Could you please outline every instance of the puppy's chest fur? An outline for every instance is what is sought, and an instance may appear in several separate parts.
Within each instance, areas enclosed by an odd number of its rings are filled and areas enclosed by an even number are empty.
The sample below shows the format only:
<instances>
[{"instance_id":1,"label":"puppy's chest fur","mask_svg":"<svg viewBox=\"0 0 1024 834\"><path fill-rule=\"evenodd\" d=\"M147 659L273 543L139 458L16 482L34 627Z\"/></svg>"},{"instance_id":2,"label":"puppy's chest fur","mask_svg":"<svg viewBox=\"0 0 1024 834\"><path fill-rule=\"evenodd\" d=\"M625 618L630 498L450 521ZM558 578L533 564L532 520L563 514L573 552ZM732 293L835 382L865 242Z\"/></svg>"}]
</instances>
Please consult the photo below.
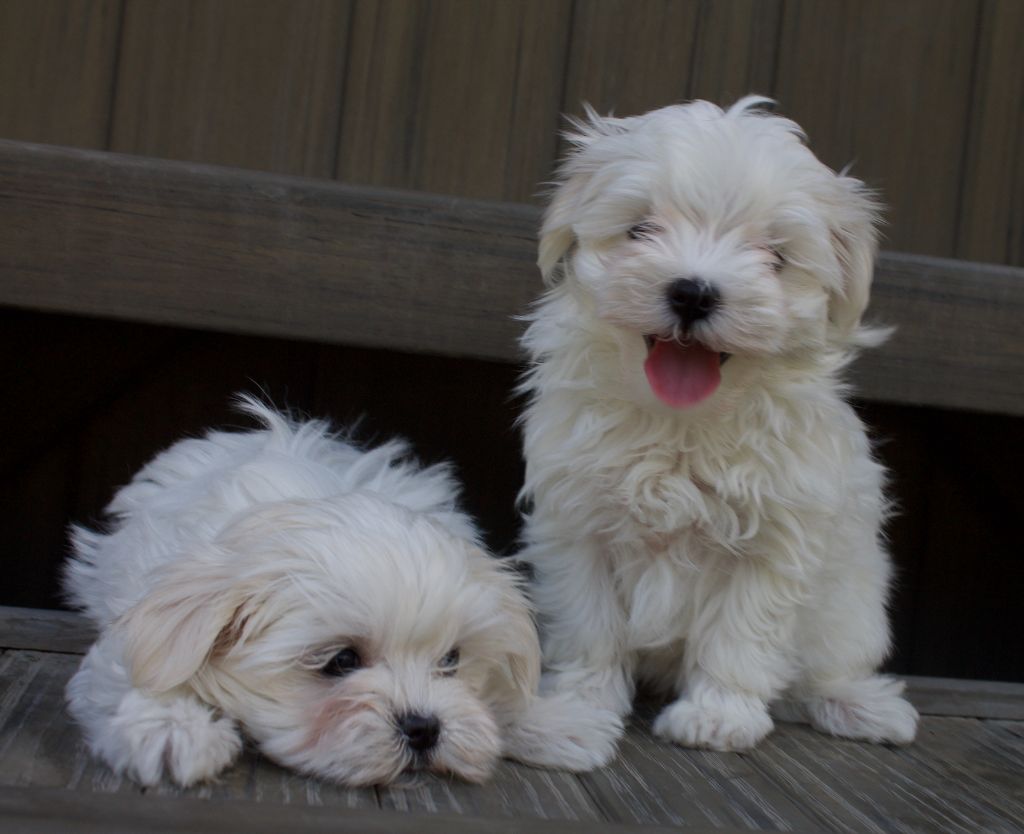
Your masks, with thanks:
<instances>
[{"instance_id":1,"label":"puppy's chest fur","mask_svg":"<svg viewBox=\"0 0 1024 834\"><path fill-rule=\"evenodd\" d=\"M758 535L777 509L783 506L814 514L827 513L841 501L833 479L829 489L825 470L832 468L824 458L807 449L807 443L760 436L746 439L720 431L668 430L659 439L627 437L628 432L610 432L601 439L601 454L588 454L587 449L565 449L566 465L561 482L567 492L574 492L578 502L568 500L553 506L577 506L592 517L581 520L581 529L598 530L607 547L622 559L667 558L685 567L701 561L708 551L741 555L756 547ZM823 477L813 477L799 459L816 457ZM607 453L612 444L618 444L612 455Z\"/></svg>"}]
</instances>

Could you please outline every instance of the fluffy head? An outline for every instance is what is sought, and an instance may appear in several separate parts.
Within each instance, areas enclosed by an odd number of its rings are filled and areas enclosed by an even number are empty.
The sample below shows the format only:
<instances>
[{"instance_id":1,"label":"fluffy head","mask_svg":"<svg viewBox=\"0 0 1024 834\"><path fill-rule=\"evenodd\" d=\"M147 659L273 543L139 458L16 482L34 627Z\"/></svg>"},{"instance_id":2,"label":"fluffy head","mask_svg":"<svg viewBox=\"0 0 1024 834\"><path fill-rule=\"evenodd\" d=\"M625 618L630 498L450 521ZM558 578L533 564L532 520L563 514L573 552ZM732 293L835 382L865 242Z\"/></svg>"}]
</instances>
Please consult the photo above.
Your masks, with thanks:
<instances>
[{"instance_id":1,"label":"fluffy head","mask_svg":"<svg viewBox=\"0 0 1024 834\"><path fill-rule=\"evenodd\" d=\"M868 302L876 245L877 205L861 181L831 171L811 153L797 124L759 109L770 100L749 96L726 110L704 101L664 108L635 118L604 118L590 111L569 136L572 147L542 226L539 264L556 297L572 299L572 319L591 343L604 342L617 353L618 366L641 381L626 380L625 389L637 398L685 409L711 397L719 389L758 376L771 361L830 361L835 368L851 348L871 340L858 326ZM539 328L527 339L536 353L546 353L551 342Z\"/></svg>"},{"instance_id":2,"label":"fluffy head","mask_svg":"<svg viewBox=\"0 0 1024 834\"><path fill-rule=\"evenodd\" d=\"M155 570L145 594L113 623L135 686L151 694L187 689L241 724L271 758L291 767L351 784L383 783L416 768L452 773L475 782L485 778L501 751L500 728L531 699L539 674L539 649L530 613L513 574L438 517L391 501L387 495L363 489L336 496L248 502L209 542L174 557ZM279 472L291 451L263 452L237 471L229 493L237 498L268 487L259 463L270 458ZM277 433L293 431L281 421ZM335 444L336 455L352 449ZM207 496L208 510L220 501Z\"/></svg>"}]
</instances>

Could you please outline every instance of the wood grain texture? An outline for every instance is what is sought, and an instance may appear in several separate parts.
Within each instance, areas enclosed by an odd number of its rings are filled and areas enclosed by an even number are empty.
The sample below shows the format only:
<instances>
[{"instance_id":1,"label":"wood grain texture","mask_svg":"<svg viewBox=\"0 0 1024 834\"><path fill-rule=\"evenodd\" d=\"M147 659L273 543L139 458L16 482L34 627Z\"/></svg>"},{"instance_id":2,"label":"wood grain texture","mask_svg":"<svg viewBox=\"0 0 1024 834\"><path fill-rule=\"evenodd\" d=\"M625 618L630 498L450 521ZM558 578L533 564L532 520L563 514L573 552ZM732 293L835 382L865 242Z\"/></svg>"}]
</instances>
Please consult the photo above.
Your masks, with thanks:
<instances>
[{"instance_id":1,"label":"wood grain texture","mask_svg":"<svg viewBox=\"0 0 1024 834\"><path fill-rule=\"evenodd\" d=\"M507 359L514 356L518 325L509 318L525 308L541 286L533 264L537 211L530 207L343 186L333 183L120 156L5 144L0 152L1 234L11 236L2 246L3 302L57 309L154 322L445 354Z\"/></svg>"},{"instance_id":2,"label":"wood grain texture","mask_svg":"<svg viewBox=\"0 0 1024 834\"><path fill-rule=\"evenodd\" d=\"M350 11L348 0L306 0L290 3L273 0L127 0L110 150L169 158L225 164L282 172L330 177L333 172Z\"/></svg>"},{"instance_id":3,"label":"wood grain texture","mask_svg":"<svg viewBox=\"0 0 1024 834\"><path fill-rule=\"evenodd\" d=\"M687 97L705 99L722 104L728 104L750 93L774 95L782 6L781 0L705 0L700 3Z\"/></svg>"},{"instance_id":4,"label":"wood grain texture","mask_svg":"<svg viewBox=\"0 0 1024 834\"><path fill-rule=\"evenodd\" d=\"M599 112L625 116L685 100L688 94L691 76L691 59L696 41L699 3L694 0L576 0L562 107L565 112L579 114L587 102Z\"/></svg>"},{"instance_id":5,"label":"wood grain texture","mask_svg":"<svg viewBox=\"0 0 1024 834\"><path fill-rule=\"evenodd\" d=\"M264 174L0 141L0 302L15 306L222 330L507 361L518 357L516 320L541 289L533 264L538 211L532 207L345 186ZM867 354L853 374L858 392L867 399L1024 414L1024 392L1016 383L1024 374L1024 286L1019 269L890 254L880 260L870 317L900 327L890 346Z\"/></svg>"},{"instance_id":6,"label":"wood grain texture","mask_svg":"<svg viewBox=\"0 0 1024 834\"><path fill-rule=\"evenodd\" d=\"M469 0L386 0L357 3L353 25L352 56L347 77L337 173L346 182L406 188L481 198L529 201L552 168L570 7L568 0L476 3Z\"/></svg>"},{"instance_id":7,"label":"wood grain texture","mask_svg":"<svg viewBox=\"0 0 1024 834\"><path fill-rule=\"evenodd\" d=\"M963 197L960 208L956 255L961 258L1024 265L1024 71L1021 45L1024 41L1024 5L1017 0L986 0L983 9L973 87Z\"/></svg>"},{"instance_id":8,"label":"wood grain texture","mask_svg":"<svg viewBox=\"0 0 1024 834\"><path fill-rule=\"evenodd\" d=\"M84 654L96 637L96 630L81 613L59 610L48 610L11 606L0 606L0 649L15 649L74 654Z\"/></svg>"},{"instance_id":9,"label":"wood grain texture","mask_svg":"<svg viewBox=\"0 0 1024 834\"><path fill-rule=\"evenodd\" d=\"M824 3L813 0L795 0L784 5L775 93L783 111L803 126L816 153L836 170L854 161L853 173L880 190L888 207L887 248L948 257L955 254L962 167L969 115L978 0L844 0Z\"/></svg>"},{"instance_id":10,"label":"wood grain texture","mask_svg":"<svg viewBox=\"0 0 1024 834\"><path fill-rule=\"evenodd\" d=\"M3 138L102 149L106 146L117 60L122 0L4 0L0 5L0 134Z\"/></svg>"},{"instance_id":11,"label":"wood grain texture","mask_svg":"<svg viewBox=\"0 0 1024 834\"><path fill-rule=\"evenodd\" d=\"M358 810L339 814L336 809L311 806L279 808L245 801L215 802L192 798L136 797L108 797L71 794L58 790L0 788L0 826L6 834L135 834L143 830L169 834L193 834L198 831L231 834L241 827L253 834L278 834L282 832L394 834L558 834L670 834L676 829L660 826L633 827L590 822L482 819L468 816L406 814L384 811ZM709 834L713 829L694 830L692 834ZM730 834L722 829L714 829L715 834Z\"/></svg>"},{"instance_id":12,"label":"wood grain texture","mask_svg":"<svg viewBox=\"0 0 1024 834\"><path fill-rule=\"evenodd\" d=\"M817 818L819 828L830 831L853 831L865 834L886 834L893 831L968 834L979 831L1012 831L1014 822L997 808L947 780L944 775L912 758L906 750L826 738L803 725L784 724L744 758L800 801L804 810ZM924 719L923 727L934 726L939 733L944 719Z\"/></svg>"},{"instance_id":13,"label":"wood grain texture","mask_svg":"<svg viewBox=\"0 0 1024 834\"><path fill-rule=\"evenodd\" d=\"M657 705L643 705L612 765L581 777L502 763L492 783L477 787L425 775L403 788L349 789L286 772L249 751L217 781L184 791L165 784L146 790L112 773L88 754L80 734L65 712L63 689L81 659L78 654L0 649L0 825L5 831L112 830L237 830L242 820L247 830L318 830L330 820L337 830L404 831L658 831L682 828L695 832L774 831L940 832L1016 831L1024 820L1024 789L1018 776L1024 763L1024 722L924 717L918 742L903 749L831 739L800 725L782 723L755 751L740 755L681 749L650 738L649 720ZM0 646L14 642L5 624L21 613L0 609ZM40 643L54 639L55 630L40 627Z\"/></svg>"}]
</instances>

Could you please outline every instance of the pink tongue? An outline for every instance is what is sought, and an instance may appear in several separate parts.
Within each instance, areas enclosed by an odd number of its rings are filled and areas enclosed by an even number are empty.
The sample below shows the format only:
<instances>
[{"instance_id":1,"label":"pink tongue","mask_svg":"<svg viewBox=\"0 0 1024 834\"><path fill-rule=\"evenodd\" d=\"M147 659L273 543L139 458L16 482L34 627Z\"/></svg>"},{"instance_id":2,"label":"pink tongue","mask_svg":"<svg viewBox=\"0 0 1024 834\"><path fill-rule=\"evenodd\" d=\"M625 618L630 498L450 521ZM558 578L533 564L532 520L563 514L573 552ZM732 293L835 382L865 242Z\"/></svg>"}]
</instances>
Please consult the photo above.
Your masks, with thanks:
<instances>
[{"instance_id":1,"label":"pink tongue","mask_svg":"<svg viewBox=\"0 0 1024 834\"><path fill-rule=\"evenodd\" d=\"M698 344L685 346L673 341L657 340L651 349L645 363L645 372L653 391L660 400L670 407L681 409L695 405L713 394L720 382L720 361L719 354Z\"/></svg>"}]
</instances>

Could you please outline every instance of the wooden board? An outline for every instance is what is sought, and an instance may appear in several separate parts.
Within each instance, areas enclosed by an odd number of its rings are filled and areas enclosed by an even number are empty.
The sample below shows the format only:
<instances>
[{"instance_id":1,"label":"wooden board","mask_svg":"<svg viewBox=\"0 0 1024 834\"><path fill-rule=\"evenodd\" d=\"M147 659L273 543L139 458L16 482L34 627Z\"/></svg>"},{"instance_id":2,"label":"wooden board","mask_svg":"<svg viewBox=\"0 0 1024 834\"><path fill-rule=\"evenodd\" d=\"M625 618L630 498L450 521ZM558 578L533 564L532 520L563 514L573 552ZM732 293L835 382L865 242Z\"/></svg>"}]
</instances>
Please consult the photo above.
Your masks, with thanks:
<instances>
[{"instance_id":1,"label":"wooden board","mask_svg":"<svg viewBox=\"0 0 1024 834\"><path fill-rule=\"evenodd\" d=\"M880 189L887 211L886 247L901 251L949 257L954 255L964 155L970 113L971 77L980 0L846 0L822 3L814 0L796 0L784 3L775 94L784 113L793 117L807 132L812 150L836 170L854 162L852 173Z\"/></svg>"},{"instance_id":2,"label":"wooden board","mask_svg":"<svg viewBox=\"0 0 1024 834\"><path fill-rule=\"evenodd\" d=\"M570 0L471 3L458 0L387 0L356 4L337 163L337 177L347 182L414 189L471 197L530 201L553 168L570 9Z\"/></svg>"},{"instance_id":3,"label":"wooden board","mask_svg":"<svg viewBox=\"0 0 1024 834\"><path fill-rule=\"evenodd\" d=\"M1024 265L1024 105L1024 73L1021 69L1021 45L1024 41L1024 5L1018 0L988 0L983 6L978 36L977 61L973 75L973 88L963 194L960 208L956 257Z\"/></svg>"},{"instance_id":4,"label":"wooden board","mask_svg":"<svg viewBox=\"0 0 1024 834\"><path fill-rule=\"evenodd\" d=\"M0 649L18 649L75 654L84 654L96 637L95 629L82 614L69 611L8 606L0 606Z\"/></svg>"},{"instance_id":5,"label":"wooden board","mask_svg":"<svg viewBox=\"0 0 1024 834\"><path fill-rule=\"evenodd\" d=\"M57 2L39 2L35 0L4 0L0 5L0 135L4 138L103 149L107 146L113 91L115 86L123 0L61 0Z\"/></svg>"},{"instance_id":6,"label":"wooden board","mask_svg":"<svg viewBox=\"0 0 1024 834\"><path fill-rule=\"evenodd\" d=\"M586 102L600 112L624 116L686 100L689 85L691 56L697 34L698 1L694 0L611 0L580 0L575 7L562 105L564 112L579 114Z\"/></svg>"},{"instance_id":7,"label":"wooden board","mask_svg":"<svg viewBox=\"0 0 1024 834\"><path fill-rule=\"evenodd\" d=\"M249 167L272 171L329 177L333 172L351 8L346 0L304 0L298 3L275 0L127 0L110 146L113 151Z\"/></svg>"},{"instance_id":8,"label":"wooden board","mask_svg":"<svg viewBox=\"0 0 1024 834\"><path fill-rule=\"evenodd\" d=\"M513 317L524 312L541 287L533 265L538 211L532 207L355 187L268 174L0 141L0 303L36 309L487 359L515 360L520 326ZM1018 269L903 255L884 255L880 261L871 316L900 328L890 347L868 353L854 372L858 391L868 399L1023 414L1024 390L1015 382L1024 376L1024 273Z\"/></svg>"},{"instance_id":9,"label":"wooden board","mask_svg":"<svg viewBox=\"0 0 1024 834\"><path fill-rule=\"evenodd\" d=\"M510 832L514 831L649 832L682 828L695 832L774 831L942 832L1015 831L1024 823L1024 785L1018 777L1024 764L1024 722L925 716L918 740L906 749L831 739L797 724L779 723L774 733L751 753L727 754L682 749L651 739L649 726L657 704L641 704L614 763L584 776L532 769L504 762L488 785L475 786L424 776L401 788L349 789L289 773L249 751L216 781L184 791L164 783L147 791L112 773L90 756L64 709L63 689L79 663L81 647L67 640L77 615L0 609L0 646L32 644L44 651L0 648L0 826L5 831L236 830L243 820L247 831L318 830L332 822L337 830ZM931 680L911 683L911 692L942 689L989 694L1009 686ZM74 653L46 651L58 646Z\"/></svg>"}]
</instances>

